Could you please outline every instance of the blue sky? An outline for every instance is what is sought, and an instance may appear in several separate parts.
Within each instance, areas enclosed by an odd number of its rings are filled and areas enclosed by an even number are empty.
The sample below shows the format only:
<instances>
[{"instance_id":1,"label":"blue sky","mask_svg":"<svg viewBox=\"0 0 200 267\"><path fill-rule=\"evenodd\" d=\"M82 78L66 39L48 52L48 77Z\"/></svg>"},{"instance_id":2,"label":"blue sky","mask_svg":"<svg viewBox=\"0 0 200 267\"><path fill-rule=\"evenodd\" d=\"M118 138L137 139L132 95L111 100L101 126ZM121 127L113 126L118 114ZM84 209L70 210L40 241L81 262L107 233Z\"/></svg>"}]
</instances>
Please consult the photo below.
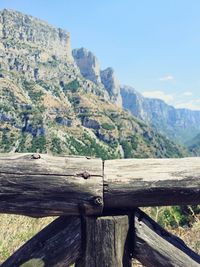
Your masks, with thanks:
<instances>
[{"instance_id":1,"label":"blue sky","mask_svg":"<svg viewBox=\"0 0 200 267\"><path fill-rule=\"evenodd\" d=\"M95 53L98 58L101 65L102 69L111 66L115 69L117 76L121 83L130 85L140 92L149 97L156 97L164 99L169 103L179 107L187 107L193 109L200 109L200 0L194 0L95 0L34 0L30 1L24 0L0 0L0 9L9 8L17 10L40 18L47 21L51 24L65 29L69 31L71 35L72 48L85 47Z\"/></svg>"}]
</instances>

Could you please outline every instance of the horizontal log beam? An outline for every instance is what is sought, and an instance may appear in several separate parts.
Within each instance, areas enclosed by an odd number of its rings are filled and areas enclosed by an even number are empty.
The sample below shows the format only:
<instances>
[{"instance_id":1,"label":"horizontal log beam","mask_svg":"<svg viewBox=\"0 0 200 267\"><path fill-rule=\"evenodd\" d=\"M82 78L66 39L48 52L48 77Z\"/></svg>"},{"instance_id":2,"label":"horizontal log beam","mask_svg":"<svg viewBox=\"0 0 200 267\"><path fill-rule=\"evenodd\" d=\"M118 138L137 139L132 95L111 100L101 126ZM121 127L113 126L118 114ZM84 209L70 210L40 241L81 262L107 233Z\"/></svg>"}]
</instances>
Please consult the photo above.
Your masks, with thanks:
<instances>
[{"instance_id":1,"label":"horizontal log beam","mask_svg":"<svg viewBox=\"0 0 200 267\"><path fill-rule=\"evenodd\" d=\"M14 154L14 155L4 156L0 155L0 213L7 213L20 214L38 217L57 215L101 215L103 210L106 212L118 210L125 210L132 209L136 207L170 205L179 205L200 204L200 158L166 159L131 159L109 160L104 162L99 159L90 159L83 157L54 157L47 155L42 155L38 158L29 154Z\"/></svg>"},{"instance_id":2,"label":"horizontal log beam","mask_svg":"<svg viewBox=\"0 0 200 267\"><path fill-rule=\"evenodd\" d=\"M109 160L104 162L104 209L131 209L134 207L157 206L178 205L200 204L200 158L183 158L179 159L131 159Z\"/></svg>"},{"instance_id":3,"label":"horizontal log beam","mask_svg":"<svg viewBox=\"0 0 200 267\"><path fill-rule=\"evenodd\" d=\"M165 266L170 267L195 267L200 266L200 256L190 249L186 245L181 239L171 234L165 230L144 213L138 209L135 213L135 235L134 242L132 245L134 248L134 252L133 256L141 262L144 266L149 267L161 267Z\"/></svg>"},{"instance_id":4,"label":"horizontal log beam","mask_svg":"<svg viewBox=\"0 0 200 267\"><path fill-rule=\"evenodd\" d=\"M69 266L74 263L78 260L82 252L81 229L82 229L81 222L81 218L74 216L70 216L66 217L62 216L54 221L42 230L40 232L27 242L2 264L1 267L11 267L18 266L23 267L27 266L54 267L62 267Z\"/></svg>"},{"instance_id":5,"label":"horizontal log beam","mask_svg":"<svg viewBox=\"0 0 200 267\"><path fill-rule=\"evenodd\" d=\"M77 215L81 214L88 215L101 213L103 208L103 178L102 161L99 159L90 159L83 157L54 157L47 155L15 154L11 156L0 157L0 212L27 215L35 217L70 215Z\"/></svg>"}]
</instances>

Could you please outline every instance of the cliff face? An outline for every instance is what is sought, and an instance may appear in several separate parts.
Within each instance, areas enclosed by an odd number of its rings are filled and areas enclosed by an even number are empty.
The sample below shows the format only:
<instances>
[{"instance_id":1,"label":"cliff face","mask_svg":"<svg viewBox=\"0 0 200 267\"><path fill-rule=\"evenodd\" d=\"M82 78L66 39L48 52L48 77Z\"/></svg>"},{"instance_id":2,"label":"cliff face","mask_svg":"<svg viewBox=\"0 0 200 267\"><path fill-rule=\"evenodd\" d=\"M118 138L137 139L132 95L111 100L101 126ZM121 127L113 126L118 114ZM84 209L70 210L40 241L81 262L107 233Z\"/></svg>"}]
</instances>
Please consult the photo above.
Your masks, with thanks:
<instances>
[{"instance_id":1,"label":"cliff face","mask_svg":"<svg viewBox=\"0 0 200 267\"><path fill-rule=\"evenodd\" d=\"M146 98L132 88L127 86L121 87L121 92L123 104L123 107L131 112L135 116L139 118L153 126L157 130L166 135L172 139L177 141L180 143L184 143L188 140L194 137L200 130L200 111L194 111L186 109L177 109L167 104L163 101L158 99L154 99Z\"/></svg>"},{"instance_id":2,"label":"cliff face","mask_svg":"<svg viewBox=\"0 0 200 267\"><path fill-rule=\"evenodd\" d=\"M79 48L81 49L74 49L73 52L73 56L76 63L79 68L81 73L83 77L99 85L104 90L107 92L108 99L113 103L121 107L122 105L122 101L120 93L120 86L119 81L118 81L113 69L112 68L108 68L104 70L100 70L100 66L98 61L95 55L90 51L84 48Z\"/></svg>"},{"instance_id":3,"label":"cliff face","mask_svg":"<svg viewBox=\"0 0 200 267\"><path fill-rule=\"evenodd\" d=\"M58 154L63 153L95 156L104 158L129 157L176 157L186 154L183 150L172 142L156 132L151 128L126 112L113 103L111 96L118 93L119 88L112 71L107 71L107 81L104 81L105 86L100 81L100 70L96 68L98 74L95 80L84 78L76 64L72 59L69 42L69 35L64 31L50 26L46 23L32 17L13 11L5 10L0 13L0 93L0 152L45 152ZM90 67L96 64L93 56L88 54L86 63L91 62ZM111 89L117 85L117 89Z\"/></svg>"},{"instance_id":4,"label":"cliff face","mask_svg":"<svg viewBox=\"0 0 200 267\"><path fill-rule=\"evenodd\" d=\"M50 80L57 79L57 84L59 79L63 82L67 82L69 77L77 76L79 72L78 68L75 68L75 63L73 62L73 58L71 54L69 34L63 30L55 28L40 20L11 10L4 10L0 12L0 52L1 56L0 67L3 71L2 76L15 78L11 73L17 71L16 80L18 75L23 75L23 78L37 80ZM65 72L68 75L64 75Z\"/></svg>"},{"instance_id":5,"label":"cliff face","mask_svg":"<svg viewBox=\"0 0 200 267\"><path fill-rule=\"evenodd\" d=\"M195 136L200 130L200 111L193 111L186 109L177 109L167 104L163 101L158 99L150 99L144 97L130 86L121 86L112 68L108 68L104 70L101 70L96 56L91 52L84 48L73 50L73 57L83 77L95 83L103 94L105 99L110 101L119 107L122 107L130 111L133 115L147 123L163 134L175 141L183 144Z\"/></svg>"},{"instance_id":6,"label":"cliff face","mask_svg":"<svg viewBox=\"0 0 200 267\"><path fill-rule=\"evenodd\" d=\"M72 52L74 58L79 68L81 73L86 79L90 80L96 84L100 83L101 82L100 73L100 66L98 61L94 54L84 48L80 48L82 49L74 49Z\"/></svg>"},{"instance_id":7,"label":"cliff face","mask_svg":"<svg viewBox=\"0 0 200 267\"><path fill-rule=\"evenodd\" d=\"M68 61L72 61L73 59L71 53L70 41L70 37L69 33L59 28L52 27L47 23L35 18L31 16L25 15L19 12L14 11L6 9L0 12L0 37L2 41L6 39L10 41L10 45L7 44L6 48L10 48L13 42L18 41L18 46L21 43L27 44L27 46L36 46L44 52L44 47L47 54L56 56L56 57L64 59Z\"/></svg>"},{"instance_id":8,"label":"cliff face","mask_svg":"<svg viewBox=\"0 0 200 267\"><path fill-rule=\"evenodd\" d=\"M120 91L120 84L115 74L113 69L111 68L104 69L106 70L101 71L101 81L105 87L109 94L110 98L112 102L117 104L118 106L122 106L122 101Z\"/></svg>"}]
</instances>

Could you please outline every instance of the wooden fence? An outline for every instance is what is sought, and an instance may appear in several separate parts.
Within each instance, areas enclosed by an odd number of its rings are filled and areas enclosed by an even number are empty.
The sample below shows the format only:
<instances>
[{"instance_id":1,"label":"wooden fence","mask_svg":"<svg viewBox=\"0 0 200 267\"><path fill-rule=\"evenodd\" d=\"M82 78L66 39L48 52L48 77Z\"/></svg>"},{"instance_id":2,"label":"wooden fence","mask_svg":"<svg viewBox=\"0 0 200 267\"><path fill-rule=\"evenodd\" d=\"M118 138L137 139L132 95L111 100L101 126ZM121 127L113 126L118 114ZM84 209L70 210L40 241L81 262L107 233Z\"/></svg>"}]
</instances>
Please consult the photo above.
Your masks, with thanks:
<instances>
[{"instance_id":1,"label":"wooden fence","mask_svg":"<svg viewBox=\"0 0 200 267\"><path fill-rule=\"evenodd\" d=\"M200 266L200 256L186 246L182 240L166 231L137 207L172 205L179 205L200 204L200 158L166 159L124 159L103 161L99 159L84 157L53 157L48 155L26 154L2 155L0 157L0 213L20 214L35 217L60 216L21 247L0 266L5 267L26 267L31 266L38 267L69 266L74 263L76 267L132 267L132 258L136 258L145 266L155 267L164 266L169 267L174 266L187 267Z\"/></svg>"}]
</instances>

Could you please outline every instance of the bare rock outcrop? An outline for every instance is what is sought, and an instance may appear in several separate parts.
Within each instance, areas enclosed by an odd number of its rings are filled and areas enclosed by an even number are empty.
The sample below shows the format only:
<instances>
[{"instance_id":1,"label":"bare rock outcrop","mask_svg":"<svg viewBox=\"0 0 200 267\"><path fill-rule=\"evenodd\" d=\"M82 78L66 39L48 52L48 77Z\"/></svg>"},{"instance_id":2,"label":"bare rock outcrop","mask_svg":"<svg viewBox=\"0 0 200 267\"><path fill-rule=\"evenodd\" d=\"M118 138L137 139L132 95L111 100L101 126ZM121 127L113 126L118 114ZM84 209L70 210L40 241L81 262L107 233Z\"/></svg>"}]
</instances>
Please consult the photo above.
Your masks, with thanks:
<instances>
[{"instance_id":1,"label":"bare rock outcrop","mask_svg":"<svg viewBox=\"0 0 200 267\"><path fill-rule=\"evenodd\" d=\"M108 92L110 97L110 99L111 101L119 106L122 106L122 100L120 92L120 84L115 74L113 69L112 68L108 68L106 69L101 71L101 81Z\"/></svg>"},{"instance_id":2,"label":"bare rock outcrop","mask_svg":"<svg viewBox=\"0 0 200 267\"><path fill-rule=\"evenodd\" d=\"M34 17L23 14L19 12L5 9L0 12L0 39L9 39L11 44L15 40L20 41L17 43L26 43L27 47L30 46L36 46L41 48L41 49L45 48L45 51L55 56L61 58L66 59L71 62L73 59L71 52L70 37L69 33L62 29L51 26L47 23Z\"/></svg>"},{"instance_id":3,"label":"bare rock outcrop","mask_svg":"<svg viewBox=\"0 0 200 267\"><path fill-rule=\"evenodd\" d=\"M100 73L100 66L98 61L94 54L90 51L84 48L79 48L81 49L74 49L72 52L74 58L78 66L83 77L89 80L90 80L96 84L100 83L101 82Z\"/></svg>"}]
</instances>

